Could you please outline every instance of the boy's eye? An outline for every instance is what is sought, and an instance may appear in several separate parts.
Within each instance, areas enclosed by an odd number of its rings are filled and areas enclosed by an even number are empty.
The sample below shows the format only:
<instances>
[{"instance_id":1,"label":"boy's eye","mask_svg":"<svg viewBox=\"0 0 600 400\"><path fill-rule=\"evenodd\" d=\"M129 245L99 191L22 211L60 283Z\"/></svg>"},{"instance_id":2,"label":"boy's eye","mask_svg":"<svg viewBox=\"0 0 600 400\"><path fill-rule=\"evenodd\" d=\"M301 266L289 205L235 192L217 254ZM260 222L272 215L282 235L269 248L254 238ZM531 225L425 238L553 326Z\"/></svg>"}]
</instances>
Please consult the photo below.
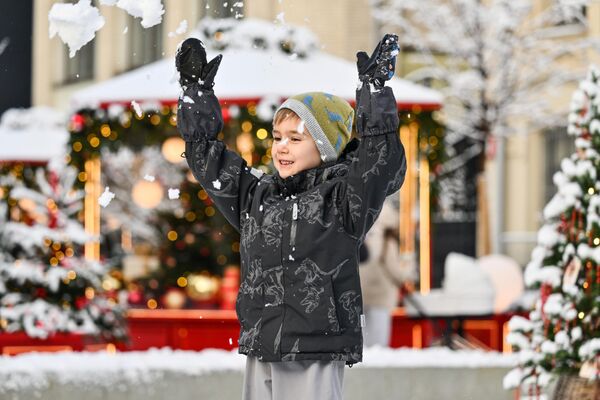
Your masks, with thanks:
<instances>
[{"instance_id":1,"label":"boy's eye","mask_svg":"<svg viewBox=\"0 0 600 400\"><path fill-rule=\"evenodd\" d=\"M275 141L279 141L282 139L278 137L274 137L273 140Z\"/></svg>"},{"instance_id":2,"label":"boy's eye","mask_svg":"<svg viewBox=\"0 0 600 400\"><path fill-rule=\"evenodd\" d=\"M294 141L301 141L301 139L296 137L295 137L290 140Z\"/></svg>"}]
</instances>

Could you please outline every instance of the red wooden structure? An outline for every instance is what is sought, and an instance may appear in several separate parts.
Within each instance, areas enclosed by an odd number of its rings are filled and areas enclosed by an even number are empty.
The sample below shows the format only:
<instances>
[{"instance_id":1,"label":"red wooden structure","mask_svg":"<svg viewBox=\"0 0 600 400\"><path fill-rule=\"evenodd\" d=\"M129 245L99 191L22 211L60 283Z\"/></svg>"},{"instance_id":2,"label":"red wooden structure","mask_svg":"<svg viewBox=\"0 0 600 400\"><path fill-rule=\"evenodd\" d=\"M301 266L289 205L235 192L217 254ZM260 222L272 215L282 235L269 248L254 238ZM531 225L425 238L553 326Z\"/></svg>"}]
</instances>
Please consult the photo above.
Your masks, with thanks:
<instances>
[{"instance_id":1,"label":"red wooden structure","mask_svg":"<svg viewBox=\"0 0 600 400\"><path fill-rule=\"evenodd\" d=\"M142 351L154 347L169 347L173 349L192 350L202 350L208 348L217 348L230 350L236 347L239 333L239 325L234 310L158 310L134 309L127 312L130 332L130 342L117 344L99 343L86 336L71 334L57 334L45 340L29 338L25 333L0 333L0 353L10 355L31 351L95 351L99 350ZM428 347L444 327L445 324L425 319L408 318L402 308L398 308L393 312L392 333L389 345L394 348L403 347L412 347L417 348ZM463 324L465 335L496 351L507 351L508 347L504 341L507 332L506 323L513 314L502 314L483 319L464 320Z\"/></svg>"}]
</instances>

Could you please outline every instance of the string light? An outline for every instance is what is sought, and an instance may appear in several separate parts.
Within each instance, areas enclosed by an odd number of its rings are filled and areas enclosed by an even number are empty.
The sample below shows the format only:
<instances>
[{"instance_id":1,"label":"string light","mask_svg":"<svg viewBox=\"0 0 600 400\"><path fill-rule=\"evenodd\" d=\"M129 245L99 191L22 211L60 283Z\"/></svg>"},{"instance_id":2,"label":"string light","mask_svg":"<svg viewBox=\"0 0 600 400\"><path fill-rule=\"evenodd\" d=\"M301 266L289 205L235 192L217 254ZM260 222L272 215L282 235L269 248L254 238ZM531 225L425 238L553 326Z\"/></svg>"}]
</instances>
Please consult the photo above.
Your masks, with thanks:
<instances>
[{"instance_id":1,"label":"string light","mask_svg":"<svg viewBox=\"0 0 600 400\"><path fill-rule=\"evenodd\" d=\"M147 307L150 309L156 309L158 304L157 305L157 301L154 299L149 299L147 302Z\"/></svg>"},{"instance_id":2,"label":"string light","mask_svg":"<svg viewBox=\"0 0 600 400\"><path fill-rule=\"evenodd\" d=\"M182 276L177 279L177 282L178 286L183 288L187 286L188 283L187 278L186 278Z\"/></svg>"},{"instance_id":3,"label":"string light","mask_svg":"<svg viewBox=\"0 0 600 400\"><path fill-rule=\"evenodd\" d=\"M257 138L262 140L267 138L268 137L268 133L266 129L262 128L261 128L257 130L256 134Z\"/></svg>"},{"instance_id":4,"label":"string light","mask_svg":"<svg viewBox=\"0 0 600 400\"><path fill-rule=\"evenodd\" d=\"M109 125L105 124L103 124L100 129L100 132L103 137L109 137L111 133L111 130Z\"/></svg>"},{"instance_id":5,"label":"string light","mask_svg":"<svg viewBox=\"0 0 600 400\"><path fill-rule=\"evenodd\" d=\"M178 233L172 230L168 232L167 237L170 241L176 241L178 237Z\"/></svg>"}]
</instances>

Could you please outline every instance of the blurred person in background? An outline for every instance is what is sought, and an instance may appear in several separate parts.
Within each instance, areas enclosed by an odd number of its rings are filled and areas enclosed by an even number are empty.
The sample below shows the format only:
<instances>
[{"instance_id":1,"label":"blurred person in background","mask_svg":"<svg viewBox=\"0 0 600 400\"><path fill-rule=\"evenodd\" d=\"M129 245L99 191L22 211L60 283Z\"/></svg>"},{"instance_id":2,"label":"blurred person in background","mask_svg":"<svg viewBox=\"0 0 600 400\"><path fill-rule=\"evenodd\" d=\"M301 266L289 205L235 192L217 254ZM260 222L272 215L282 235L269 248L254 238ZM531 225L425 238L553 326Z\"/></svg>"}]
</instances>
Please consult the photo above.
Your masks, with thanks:
<instances>
[{"instance_id":1,"label":"blurred person in background","mask_svg":"<svg viewBox=\"0 0 600 400\"><path fill-rule=\"evenodd\" d=\"M410 292L416 277L416 263L414 253L405 254L401 255L399 249L399 208L397 196L391 196L386 199L380 214L371 229L367 234L360 252L360 265L359 269L364 311L366 323L363 331L364 345L368 347L376 345L384 347L389 346L391 331L392 311L398 305L400 289Z\"/></svg>"}]
</instances>

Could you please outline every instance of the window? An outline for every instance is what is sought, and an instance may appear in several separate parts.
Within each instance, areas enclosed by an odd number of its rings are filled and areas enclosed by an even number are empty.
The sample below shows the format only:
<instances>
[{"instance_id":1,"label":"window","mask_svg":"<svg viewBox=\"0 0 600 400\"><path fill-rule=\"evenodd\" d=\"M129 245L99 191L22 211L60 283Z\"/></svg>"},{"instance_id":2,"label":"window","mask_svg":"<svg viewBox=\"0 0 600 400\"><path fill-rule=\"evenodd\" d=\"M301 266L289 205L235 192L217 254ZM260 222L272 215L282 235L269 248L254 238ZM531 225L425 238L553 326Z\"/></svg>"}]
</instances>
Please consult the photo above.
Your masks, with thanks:
<instances>
[{"instance_id":1,"label":"window","mask_svg":"<svg viewBox=\"0 0 600 400\"><path fill-rule=\"evenodd\" d=\"M554 21L556 26L573 25L585 25L587 18L587 6L575 5L570 5L558 5L555 10Z\"/></svg>"},{"instance_id":2,"label":"window","mask_svg":"<svg viewBox=\"0 0 600 400\"><path fill-rule=\"evenodd\" d=\"M545 203L549 202L556 192L557 189L553 182L553 175L560 170L560 164L563 158L568 157L575 152L575 138L567 134L565 127L555 127L544 132L545 138L546 155L545 168Z\"/></svg>"},{"instance_id":3,"label":"window","mask_svg":"<svg viewBox=\"0 0 600 400\"><path fill-rule=\"evenodd\" d=\"M86 80L93 79L94 75L95 47L95 39L85 45L77 51L76 55L72 58L69 57L69 50L68 46L64 46L64 62L63 83L74 83ZM70 1L70 3L75 3L75 1Z\"/></svg>"},{"instance_id":4,"label":"window","mask_svg":"<svg viewBox=\"0 0 600 400\"><path fill-rule=\"evenodd\" d=\"M239 18L243 15L244 9L242 0L201 0L201 6L203 9L203 16L216 19L223 18Z\"/></svg>"},{"instance_id":5,"label":"window","mask_svg":"<svg viewBox=\"0 0 600 400\"><path fill-rule=\"evenodd\" d=\"M139 18L129 17L128 30L129 39L128 64L129 68L131 69L159 60L162 56L163 49L162 42L162 23L146 29L142 27Z\"/></svg>"}]
</instances>

